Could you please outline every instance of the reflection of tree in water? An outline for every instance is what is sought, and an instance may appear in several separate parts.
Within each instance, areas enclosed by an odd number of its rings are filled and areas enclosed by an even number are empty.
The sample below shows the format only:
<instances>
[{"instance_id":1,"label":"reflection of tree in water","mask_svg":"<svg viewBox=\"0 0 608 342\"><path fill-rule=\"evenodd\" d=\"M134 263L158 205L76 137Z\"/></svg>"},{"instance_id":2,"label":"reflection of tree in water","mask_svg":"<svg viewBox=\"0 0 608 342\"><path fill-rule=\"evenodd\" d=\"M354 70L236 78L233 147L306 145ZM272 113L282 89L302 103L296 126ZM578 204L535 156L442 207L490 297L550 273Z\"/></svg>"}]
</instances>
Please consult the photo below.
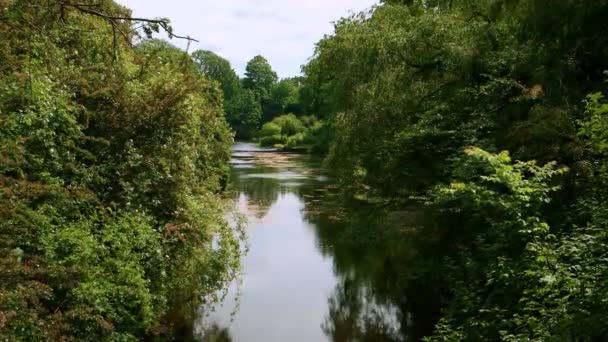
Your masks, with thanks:
<instances>
[{"instance_id":1,"label":"reflection of tree in water","mask_svg":"<svg viewBox=\"0 0 608 342\"><path fill-rule=\"evenodd\" d=\"M232 338L228 329L229 328L223 328L216 324L212 324L211 326L205 329L199 342L231 342Z\"/></svg>"},{"instance_id":2,"label":"reflection of tree in water","mask_svg":"<svg viewBox=\"0 0 608 342\"><path fill-rule=\"evenodd\" d=\"M439 296L434 282L418 269L413 270L421 257L417 252L416 245L402 232L404 220L400 217L395 220L400 225L395 225L383 215L375 215L376 210L365 204L357 203L350 205L334 205L339 197L329 184L314 181L316 169L294 163L271 167L258 165L248 169L234 169L233 188L248 198L248 205L257 218L262 218L283 193L290 193L299 197L305 204L304 215L315 229L321 253L332 258L339 281L328 303L329 312L321 328L332 341L417 341L430 332L438 316ZM306 179L289 176L290 172L297 175L307 175Z\"/></svg>"},{"instance_id":3,"label":"reflection of tree in water","mask_svg":"<svg viewBox=\"0 0 608 342\"><path fill-rule=\"evenodd\" d=\"M423 276L413 267L419 257L413 242L386 220L385 215L375 215L376 210L367 205L337 206L330 205L331 201L318 202L306 200L307 219L313 223L317 231L318 243L323 254L333 257L335 271L341 279L329 300L329 312L322 329L334 341L418 341L430 332L438 315L439 305L438 287L427 278Z\"/></svg>"},{"instance_id":4,"label":"reflection of tree in water","mask_svg":"<svg viewBox=\"0 0 608 342\"><path fill-rule=\"evenodd\" d=\"M333 341L418 341L431 332L438 313L438 297L429 289L411 289L406 286L392 285L397 292L393 293L383 293L384 289L378 287L377 281L365 282L346 277L340 280L328 302L328 314L322 326L324 332ZM408 301L407 294L417 301Z\"/></svg>"},{"instance_id":5,"label":"reflection of tree in water","mask_svg":"<svg viewBox=\"0 0 608 342\"><path fill-rule=\"evenodd\" d=\"M231 342L232 338L228 328L222 327L215 323L203 326L190 324L185 325L176 331L176 335L171 338L170 340L186 342Z\"/></svg>"},{"instance_id":6,"label":"reflection of tree in water","mask_svg":"<svg viewBox=\"0 0 608 342\"><path fill-rule=\"evenodd\" d=\"M232 187L236 190L237 194L241 193L246 195L253 214L258 218L263 218L270 208L277 200L279 196L279 179L268 177L245 177L249 174L262 174L276 172L276 170L271 168L256 167L251 169L237 170L240 172L234 172L232 178Z\"/></svg>"},{"instance_id":7,"label":"reflection of tree in water","mask_svg":"<svg viewBox=\"0 0 608 342\"><path fill-rule=\"evenodd\" d=\"M347 278L340 281L328 303L329 307L329 314L322 326L324 333L334 341L338 342L359 341L402 341L398 328L400 323L395 320L398 316L398 309L390 305L382 305L376 302L374 294Z\"/></svg>"},{"instance_id":8,"label":"reflection of tree in water","mask_svg":"<svg viewBox=\"0 0 608 342\"><path fill-rule=\"evenodd\" d=\"M303 193L307 192L313 182L311 178L314 178L315 174L314 169L310 168L307 163L292 156L286 159L280 159L274 156L273 163L266 161L266 164L258 164L264 159L256 159L256 163L251 168L241 169L233 169L232 180L231 186L237 196L243 193L247 198L248 202L247 204L250 211L256 218L260 219L266 215L270 208L278 199L280 195L290 193L294 194L301 198ZM262 156L269 157L275 154L265 153ZM279 164L275 159L279 159Z\"/></svg>"}]
</instances>

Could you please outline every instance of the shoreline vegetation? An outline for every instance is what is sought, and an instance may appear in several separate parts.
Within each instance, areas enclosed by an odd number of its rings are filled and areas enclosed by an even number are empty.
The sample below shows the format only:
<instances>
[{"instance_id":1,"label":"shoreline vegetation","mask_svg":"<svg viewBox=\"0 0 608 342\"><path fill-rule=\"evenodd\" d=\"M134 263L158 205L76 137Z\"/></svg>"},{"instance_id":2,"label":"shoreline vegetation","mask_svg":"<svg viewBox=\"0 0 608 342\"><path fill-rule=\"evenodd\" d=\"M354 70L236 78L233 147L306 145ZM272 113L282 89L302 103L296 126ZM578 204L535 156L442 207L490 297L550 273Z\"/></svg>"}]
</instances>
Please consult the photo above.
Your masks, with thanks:
<instances>
[{"instance_id":1,"label":"shoreline vegetation","mask_svg":"<svg viewBox=\"0 0 608 342\"><path fill-rule=\"evenodd\" d=\"M238 274L240 255L240 233L224 221L221 188L228 175L232 134L224 118L220 91L214 83L202 76L188 54L166 42L150 38L151 33L163 30L174 36L167 20L130 19L131 11L109 0L80 2L76 5L64 1L20 0L0 0L0 340L15 341L137 341L145 338L171 340L179 330L188 329L202 303L216 301L218 294Z\"/></svg>"},{"instance_id":2,"label":"shoreline vegetation","mask_svg":"<svg viewBox=\"0 0 608 342\"><path fill-rule=\"evenodd\" d=\"M409 271L395 271L405 284L434 287L441 304L433 332L423 338L427 341L600 341L608 337L606 296L608 287L608 267L604 258L608 255L607 148L608 106L604 95L607 90L608 51L604 48L608 35L608 2L564 1L518 0L384 1L372 10L338 20L334 34L321 39L311 60L304 67L304 93L314 95L310 113L323 113L328 129L325 165L341 189L343 198L359 198L395 213L415 207L420 214L414 225L403 226L402 232L418 243L417 255L402 262Z\"/></svg>"}]
</instances>

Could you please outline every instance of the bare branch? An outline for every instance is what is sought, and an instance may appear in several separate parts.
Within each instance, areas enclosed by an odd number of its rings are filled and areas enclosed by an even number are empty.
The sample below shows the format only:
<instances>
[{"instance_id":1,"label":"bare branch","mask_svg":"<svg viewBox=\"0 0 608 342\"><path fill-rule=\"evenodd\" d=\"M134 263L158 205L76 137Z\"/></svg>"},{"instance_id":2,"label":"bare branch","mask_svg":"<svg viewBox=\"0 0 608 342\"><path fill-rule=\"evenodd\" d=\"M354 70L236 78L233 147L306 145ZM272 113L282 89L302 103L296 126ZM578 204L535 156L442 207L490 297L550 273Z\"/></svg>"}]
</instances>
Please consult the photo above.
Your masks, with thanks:
<instances>
[{"instance_id":1,"label":"bare branch","mask_svg":"<svg viewBox=\"0 0 608 342\"><path fill-rule=\"evenodd\" d=\"M99 17L111 22L113 27L116 27L117 21L139 22L159 25L164 31L166 31L170 38L184 39L190 42L199 42L199 41L189 36L185 36L177 35L173 33L168 20L164 19L154 19L134 17L118 16L106 14L90 8L98 7L98 4L77 4L64 1L60 1L59 4L63 7L70 7L87 14Z\"/></svg>"}]
</instances>

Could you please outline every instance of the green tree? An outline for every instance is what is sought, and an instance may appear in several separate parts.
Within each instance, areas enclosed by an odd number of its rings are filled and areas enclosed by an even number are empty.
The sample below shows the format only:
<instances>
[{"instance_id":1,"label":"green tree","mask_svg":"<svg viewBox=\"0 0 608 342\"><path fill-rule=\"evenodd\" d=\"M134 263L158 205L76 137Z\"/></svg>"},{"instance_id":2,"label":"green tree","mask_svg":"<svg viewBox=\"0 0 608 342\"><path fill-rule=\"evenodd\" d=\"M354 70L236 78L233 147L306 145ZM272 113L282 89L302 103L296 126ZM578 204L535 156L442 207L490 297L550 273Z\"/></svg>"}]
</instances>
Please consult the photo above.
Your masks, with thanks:
<instances>
[{"instance_id":1,"label":"green tree","mask_svg":"<svg viewBox=\"0 0 608 342\"><path fill-rule=\"evenodd\" d=\"M463 146L476 145L490 150L509 149L517 159L535 159L542 163L554 160L570 163L581 158L581 143L576 137L575 120L581 112L580 99L601 83L603 70L608 67L595 43L606 39L600 34L605 28L596 17L607 10L603 2L585 3L563 2L548 11L541 1L413 1L409 5L385 4L370 12L338 21L335 35L326 37L318 44L315 55L304 69L307 76L302 99L316 113L321 112L329 117L334 137L329 159L344 180L354 177L353 170L361 170L362 183L347 181L346 184L360 184L365 190L384 197L403 198L426 189L449 175L446 164ZM568 30L557 32L546 27L567 26Z\"/></svg>"},{"instance_id":2,"label":"green tree","mask_svg":"<svg viewBox=\"0 0 608 342\"><path fill-rule=\"evenodd\" d=\"M215 81L219 82L224 95L224 101L228 102L233 101L239 96L240 90L240 79L232 67L229 61L210 51L198 50L192 53L192 57L199 67L200 72L208 78Z\"/></svg>"},{"instance_id":3,"label":"green tree","mask_svg":"<svg viewBox=\"0 0 608 342\"><path fill-rule=\"evenodd\" d=\"M605 102L599 94L588 97L586 112L582 101L589 92L605 88L607 23L599 18L608 14L608 2L561 1L549 7L541 0L487 1L411 1L386 1L374 10L338 20L334 34L320 41L310 62L304 68L306 79L299 96L307 111L327 119L331 145L326 162L347 193L363 199L374 199L395 211L406 210L430 193L428 213L416 236L428 240L432 251L416 263L422 266L419 278L437 273L445 304L441 320L430 340L443 341L465 340L558 341L597 340L606 335L605 323L606 309L600 298L606 295L606 269L600 260L605 255L606 237L605 152ZM572 171L563 175L561 164Z\"/></svg>"},{"instance_id":4,"label":"green tree","mask_svg":"<svg viewBox=\"0 0 608 342\"><path fill-rule=\"evenodd\" d=\"M242 129L238 127L247 124L239 122L242 118L241 111L243 96L243 91L240 80L238 76L231 66L229 61L210 51L199 50L192 53L192 57L198 66L201 73L207 78L218 82L223 93L224 112L227 120L230 125L237 134L237 138L241 138Z\"/></svg>"},{"instance_id":5,"label":"green tree","mask_svg":"<svg viewBox=\"0 0 608 342\"><path fill-rule=\"evenodd\" d=\"M277 116L281 114L287 113L302 114L301 110L299 107L299 93L300 83L298 79L289 78L280 80L272 89L269 98L267 102L262 121L265 122L269 122Z\"/></svg>"},{"instance_id":6,"label":"green tree","mask_svg":"<svg viewBox=\"0 0 608 342\"><path fill-rule=\"evenodd\" d=\"M271 66L265 58L259 55L249 61L246 66L245 77L242 82L244 88L252 91L255 95L257 100L262 104L270 98L271 92L278 80L277 74L273 71Z\"/></svg>"},{"instance_id":7,"label":"green tree","mask_svg":"<svg viewBox=\"0 0 608 342\"><path fill-rule=\"evenodd\" d=\"M245 139L252 139L255 135L261 123L262 113L262 107L254 91L247 89L242 92L238 102L238 106L234 109L236 114L231 124L235 130L238 138Z\"/></svg>"}]
</instances>

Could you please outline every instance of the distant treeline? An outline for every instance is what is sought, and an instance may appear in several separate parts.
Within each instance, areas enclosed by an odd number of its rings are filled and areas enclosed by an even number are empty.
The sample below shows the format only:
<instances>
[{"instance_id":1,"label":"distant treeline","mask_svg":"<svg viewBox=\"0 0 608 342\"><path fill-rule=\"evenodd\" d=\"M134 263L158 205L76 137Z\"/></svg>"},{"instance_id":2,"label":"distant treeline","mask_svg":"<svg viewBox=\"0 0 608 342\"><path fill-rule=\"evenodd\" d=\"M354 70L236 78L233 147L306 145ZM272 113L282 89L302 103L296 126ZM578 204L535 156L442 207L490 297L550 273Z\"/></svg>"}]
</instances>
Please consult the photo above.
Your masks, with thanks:
<instances>
[{"instance_id":1,"label":"distant treeline","mask_svg":"<svg viewBox=\"0 0 608 342\"><path fill-rule=\"evenodd\" d=\"M244 79L239 78L228 60L210 51L199 50L192 53L192 57L199 67L200 72L209 79L216 81L223 93L225 118L236 134L236 139L258 141L261 145L304 149L319 155L326 155L329 142L329 131L323 113L314 110L313 100L315 95L302 76L283 79L279 80L268 61L262 56L256 56L247 63Z\"/></svg>"}]
</instances>

